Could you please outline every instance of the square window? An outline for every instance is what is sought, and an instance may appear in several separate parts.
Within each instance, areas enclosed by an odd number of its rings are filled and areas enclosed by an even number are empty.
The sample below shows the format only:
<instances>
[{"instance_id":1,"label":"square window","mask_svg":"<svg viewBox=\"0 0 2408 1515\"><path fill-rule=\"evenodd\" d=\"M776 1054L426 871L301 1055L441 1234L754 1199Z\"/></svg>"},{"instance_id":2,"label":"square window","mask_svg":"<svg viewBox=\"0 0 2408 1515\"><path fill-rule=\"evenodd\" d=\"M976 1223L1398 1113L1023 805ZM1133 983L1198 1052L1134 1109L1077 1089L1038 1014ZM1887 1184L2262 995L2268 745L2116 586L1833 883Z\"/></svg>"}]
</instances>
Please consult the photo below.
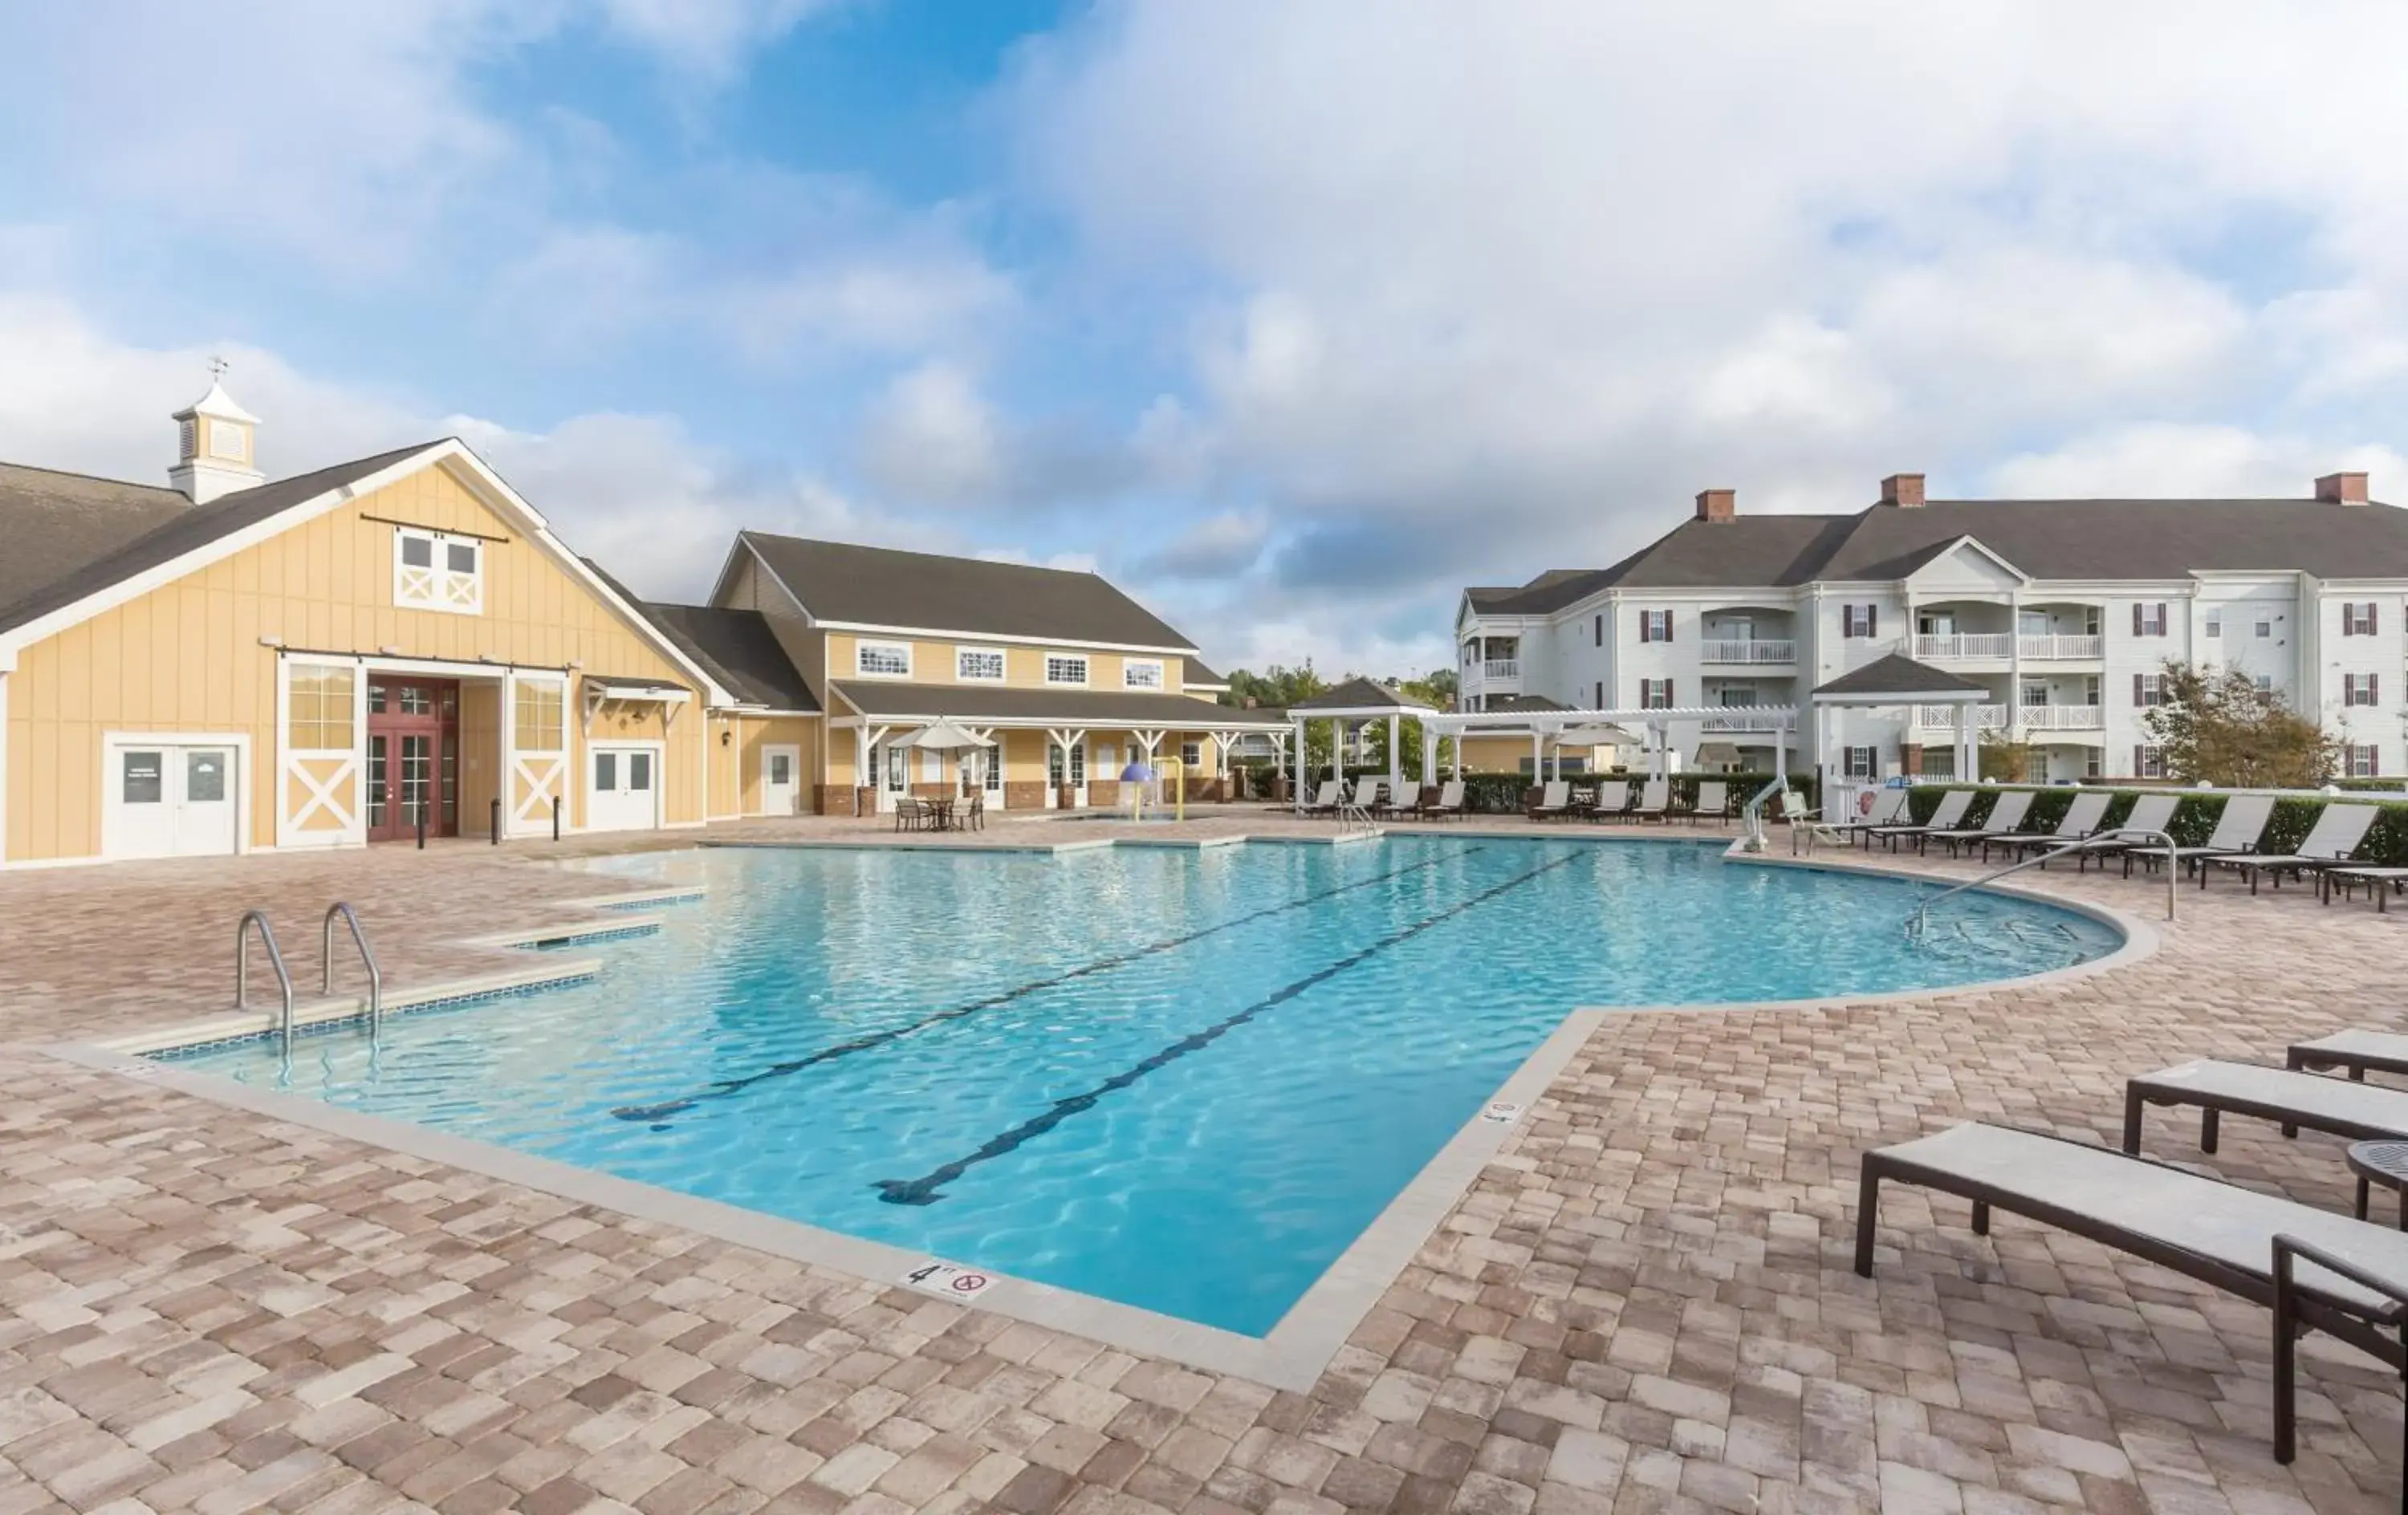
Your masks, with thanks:
<instances>
[{"instance_id":1,"label":"square window","mask_svg":"<svg viewBox=\"0 0 2408 1515\"><path fill-rule=\"evenodd\" d=\"M963 681L1002 681L1006 676L1005 653L1001 650L963 648L956 651L956 679Z\"/></svg>"},{"instance_id":2,"label":"square window","mask_svg":"<svg viewBox=\"0 0 2408 1515\"><path fill-rule=\"evenodd\" d=\"M1085 656L1048 654L1045 665L1046 680L1048 684L1068 685L1084 685L1088 679L1088 660Z\"/></svg>"},{"instance_id":3,"label":"square window","mask_svg":"<svg viewBox=\"0 0 2408 1515\"><path fill-rule=\"evenodd\" d=\"M452 537L423 528L396 527L395 536L394 601L399 607L476 615L481 611L481 544L475 539Z\"/></svg>"},{"instance_id":4,"label":"square window","mask_svg":"<svg viewBox=\"0 0 2408 1515\"><path fill-rule=\"evenodd\" d=\"M431 537L411 534L400 537L400 549L403 563L412 567L432 568L434 545Z\"/></svg>"},{"instance_id":5,"label":"square window","mask_svg":"<svg viewBox=\"0 0 2408 1515\"><path fill-rule=\"evenodd\" d=\"M1157 661L1124 661L1124 687L1135 689L1160 690L1164 685L1164 665Z\"/></svg>"},{"instance_id":6,"label":"square window","mask_svg":"<svg viewBox=\"0 0 2408 1515\"><path fill-rule=\"evenodd\" d=\"M863 642L856 646L856 673L867 677L910 677L911 670L911 649L908 644Z\"/></svg>"},{"instance_id":7,"label":"square window","mask_svg":"<svg viewBox=\"0 0 2408 1515\"><path fill-rule=\"evenodd\" d=\"M475 542L452 541L446 544L446 567L452 574L475 574L478 565L478 548Z\"/></svg>"}]
</instances>

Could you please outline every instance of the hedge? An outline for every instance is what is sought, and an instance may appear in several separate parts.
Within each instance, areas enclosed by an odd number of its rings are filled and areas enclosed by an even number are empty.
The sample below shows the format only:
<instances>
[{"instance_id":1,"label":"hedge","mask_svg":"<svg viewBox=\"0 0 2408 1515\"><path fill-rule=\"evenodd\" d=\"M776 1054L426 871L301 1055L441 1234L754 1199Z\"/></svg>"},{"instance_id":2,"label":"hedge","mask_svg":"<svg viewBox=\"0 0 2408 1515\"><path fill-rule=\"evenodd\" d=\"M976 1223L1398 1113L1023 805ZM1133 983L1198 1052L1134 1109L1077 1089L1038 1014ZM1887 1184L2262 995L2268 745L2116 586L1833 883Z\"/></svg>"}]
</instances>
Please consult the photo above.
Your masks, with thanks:
<instances>
[{"instance_id":1,"label":"hedge","mask_svg":"<svg viewBox=\"0 0 2408 1515\"><path fill-rule=\"evenodd\" d=\"M1998 795L2009 790L2026 790L2035 794L2023 829L2044 832L2054 828L2082 789L2073 786L1972 785L1934 784L1917 786L1910 792L1910 811L1916 823L1927 822L1944 793L1954 789L1971 789L1975 795L1967 812L1966 825L1980 825L1995 805ZM2120 789L2111 800L2101 824L2109 829L2123 823L2142 793L2178 793L2182 795L2168 831L2185 847L2206 843L2229 796L2220 792L2159 790ZM2408 867L2408 799L2377 802L2379 814L2353 856L2357 861ZM2260 846L2269 850L2290 851L2303 842L2328 801L2322 797L2285 796L2276 799Z\"/></svg>"}]
</instances>

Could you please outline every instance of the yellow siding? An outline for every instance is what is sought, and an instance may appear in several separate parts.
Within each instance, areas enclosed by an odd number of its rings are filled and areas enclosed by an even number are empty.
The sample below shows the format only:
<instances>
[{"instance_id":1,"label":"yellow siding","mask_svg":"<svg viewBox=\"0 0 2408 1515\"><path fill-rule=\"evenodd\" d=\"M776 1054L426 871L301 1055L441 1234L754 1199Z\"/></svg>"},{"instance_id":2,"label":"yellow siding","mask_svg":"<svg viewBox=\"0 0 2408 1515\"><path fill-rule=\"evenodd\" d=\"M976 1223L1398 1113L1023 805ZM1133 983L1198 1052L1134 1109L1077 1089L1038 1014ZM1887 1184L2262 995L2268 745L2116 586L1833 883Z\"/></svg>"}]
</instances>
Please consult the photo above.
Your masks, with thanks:
<instances>
[{"instance_id":1,"label":"yellow siding","mask_svg":"<svg viewBox=\"0 0 2408 1515\"><path fill-rule=\"evenodd\" d=\"M879 680L952 685L956 682L956 652L960 648L1000 649L1006 653L1005 687L1046 687L1045 660L1049 652L1084 655L1089 659L1088 680L1084 686L1055 686L1122 692L1125 655L1068 648L1048 648L1017 643L1005 639L950 641L827 633L826 636L828 675L840 681L864 678L857 671L857 644L907 642L912 649L912 672L908 679L879 679ZM1160 661L1165 679L1160 693L1181 693L1184 661L1173 653L1158 658L1128 658L1133 661Z\"/></svg>"},{"instance_id":2,"label":"yellow siding","mask_svg":"<svg viewBox=\"0 0 2408 1515\"><path fill-rule=\"evenodd\" d=\"M344 505L25 648L9 680L7 856L14 861L93 856L100 847L102 737L107 731L250 735L251 845L275 846L279 813L276 653L263 636L296 650L454 661L474 679L479 659L557 668L577 661L590 674L684 681L684 676L545 552L492 512L447 468L435 465ZM503 538L484 545L482 614L463 615L395 607L393 585L395 521ZM690 705L670 738L665 765L666 811L672 823L701 818L701 711ZM572 773L581 773L581 737L572 736Z\"/></svg>"},{"instance_id":3,"label":"yellow siding","mask_svg":"<svg viewBox=\"0 0 2408 1515\"><path fill-rule=\"evenodd\" d=\"M766 717L723 714L712 717L710 742L710 811L714 820L761 815L764 808L763 781L766 770L766 748L787 745L800 750L796 789L798 813L812 812L820 720L815 717Z\"/></svg>"}]
</instances>

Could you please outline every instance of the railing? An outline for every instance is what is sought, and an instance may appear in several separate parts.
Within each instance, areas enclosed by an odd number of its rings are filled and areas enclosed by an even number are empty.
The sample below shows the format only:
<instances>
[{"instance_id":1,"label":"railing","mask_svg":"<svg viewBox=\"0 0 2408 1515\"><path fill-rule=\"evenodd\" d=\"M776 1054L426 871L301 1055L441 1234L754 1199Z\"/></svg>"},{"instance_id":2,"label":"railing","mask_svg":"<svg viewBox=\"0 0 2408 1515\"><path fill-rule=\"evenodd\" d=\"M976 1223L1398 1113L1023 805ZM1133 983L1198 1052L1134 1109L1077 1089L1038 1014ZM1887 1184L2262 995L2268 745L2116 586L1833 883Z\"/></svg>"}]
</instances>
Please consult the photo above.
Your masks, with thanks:
<instances>
[{"instance_id":1,"label":"railing","mask_svg":"<svg viewBox=\"0 0 2408 1515\"><path fill-rule=\"evenodd\" d=\"M2026 705L2017 707L2014 724L2024 729L2041 731L2089 731L2103 730L2103 707L2085 705Z\"/></svg>"},{"instance_id":2,"label":"railing","mask_svg":"<svg viewBox=\"0 0 2408 1515\"><path fill-rule=\"evenodd\" d=\"M330 994L333 988L333 969L336 924L338 918L347 925L367 975L366 1027L372 1049L380 1040L381 1006L381 971L357 917L348 903L337 901L329 908L322 923L322 994Z\"/></svg>"},{"instance_id":3,"label":"railing","mask_svg":"<svg viewBox=\"0 0 2408 1515\"><path fill-rule=\"evenodd\" d=\"M1958 712L1964 707L1952 704L1931 704L1917 707L1917 725L1926 729L1953 731L1958 728ZM1979 705L1976 729L2002 729L2006 724L2007 707L2001 704Z\"/></svg>"},{"instance_id":4,"label":"railing","mask_svg":"<svg viewBox=\"0 0 2408 1515\"><path fill-rule=\"evenodd\" d=\"M249 946L251 927L255 924L279 984L280 998L280 1028L283 1055L289 1060L292 1049L295 998L293 981L264 910L255 908L245 911L237 924L236 983L236 1009L247 1008Z\"/></svg>"},{"instance_id":5,"label":"railing","mask_svg":"<svg viewBox=\"0 0 2408 1515\"><path fill-rule=\"evenodd\" d=\"M1337 822L1340 833L1358 830L1369 833L1376 828L1368 808L1350 801L1340 803L1337 808Z\"/></svg>"},{"instance_id":6,"label":"railing","mask_svg":"<svg viewBox=\"0 0 2408 1515\"><path fill-rule=\"evenodd\" d=\"M2100 636L2025 635L2015 638L2019 657L2031 660L2074 659L2096 660L2103 656L2103 637Z\"/></svg>"},{"instance_id":7,"label":"railing","mask_svg":"<svg viewBox=\"0 0 2408 1515\"><path fill-rule=\"evenodd\" d=\"M1730 714L1707 717L1700 723L1702 731L1717 733L1770 733L1784 729L1784 722L1777 717L1744 713L1743 707L1738 707Z\"/></svg>"},{"instance_id":8,"label":"railing","mask_svg":"<svg viewBox=\"0 0 2408 1515\"><path fill-rule=\"evenodd\" d=\"M1932 636L1919 635L1914 636L1912 656L1923 661L1944 660L2007 659L2014 655L2015 637L2011 634L1968 634L1964 635Z\"/></svg>"},{"instance_id":9,"label":"railing","mask_svg":"<svg viewBox=\"0 0 2408 1515\"><path fill-rule=\"evenodd\" d=\"M1484 680L1491 681L1518 679L1520 676L1519 659L1488 659L1482 665L1482 675Z\"/></svg>"},{"instance_id":10,"label":"railing","mask_svg":"<svg viewBox=\"0 0 2408 1515\"><path fill-rule=\"evenodd\" d=\"M2175 920L2178 891L2175 883L2179 875L2177 843L2168 832L2137 828L2113 828L2071 841L1971 881L1949 888L1917 905L1905 924L1909 936L1917 939L1923 935L1930 908L1951 897L1985 885L2020 871L2086 849L2100 841L2125 836L2165 842L2168 882L2166 917L2169 922Z\"/></svg>"},{"instance_id":11,"label":"railing","mask_svg":"<svg viewBox=\"0 0 2408 1515\"><path fill-rule=\"evenodd\" d=\"M1795 663L1797 647L1793 639L1727 639L1704 641L1701 645L1701 662L1710 665L1774 665Z\"/></svg>"}]
</instances>

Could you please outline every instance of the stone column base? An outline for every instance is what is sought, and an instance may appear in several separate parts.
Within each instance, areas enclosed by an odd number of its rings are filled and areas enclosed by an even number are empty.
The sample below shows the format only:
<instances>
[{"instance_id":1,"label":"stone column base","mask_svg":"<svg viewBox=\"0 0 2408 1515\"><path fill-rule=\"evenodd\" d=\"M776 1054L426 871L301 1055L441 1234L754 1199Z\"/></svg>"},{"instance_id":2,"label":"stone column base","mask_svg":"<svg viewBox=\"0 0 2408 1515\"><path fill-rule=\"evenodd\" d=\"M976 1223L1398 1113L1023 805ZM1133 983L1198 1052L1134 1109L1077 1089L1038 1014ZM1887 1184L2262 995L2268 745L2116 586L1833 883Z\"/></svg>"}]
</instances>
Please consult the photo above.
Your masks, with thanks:
<instances>
[{"instance_id":1,"label":"stone column base","mask_svg":"<svg viewBox=\"0 0 2408 1515\"><path fill-rule=\"evenodd\" d=\"M849 786L817 785L814 790L814 806L817 814L836 816L853 816L859 813L856 802L856 791Z\"/></svg>"},{"instance_id":2,"label":"stone column base","mask_svg":"<svg viewBox=\"0 0 2408 1515\"><path fill-rule=\"evenodd\" d=\"M1044 808L1047 785L1040 781L1016 781L1007 780L1004 787L1005 808L1015 811Z\"/></svg>"}]
</instances>

